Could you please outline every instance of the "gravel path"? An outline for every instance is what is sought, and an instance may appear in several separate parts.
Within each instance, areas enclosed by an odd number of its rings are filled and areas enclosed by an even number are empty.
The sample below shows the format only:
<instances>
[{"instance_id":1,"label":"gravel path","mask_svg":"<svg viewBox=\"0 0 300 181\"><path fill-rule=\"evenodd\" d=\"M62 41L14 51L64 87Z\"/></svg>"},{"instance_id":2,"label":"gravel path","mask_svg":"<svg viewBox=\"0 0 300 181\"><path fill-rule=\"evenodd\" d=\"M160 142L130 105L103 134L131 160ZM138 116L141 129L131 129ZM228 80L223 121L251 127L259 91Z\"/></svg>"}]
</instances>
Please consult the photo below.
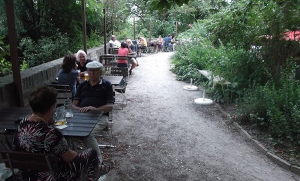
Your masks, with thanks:
<instances>
[{"instance_id":1,"label":"gravel path","mask_svg":"<svg viewBox=\"0 0 300 181\"><path fill-rule=\"evenodd\" d=\"M189 84L177 80L175 75L171 72L169 63L172 53L161 53L155 54L150 54L138 59L140 66L135 69L132 76L130 77L126 93L128 105L122 110L114 110L113 115L113 119L115 123L113 133L118 141L118 147L113 151L103 151L109 156L111 161L115 163L115 167L107 176L107 181L139 181L143 180L160 181L213 181L217 180L230 181L291 181L300 180L300 177L290 172L283 169L275 164L249 144L233 127L230 122L223 116L216 105L208 106L197 105L193 103L194 98L201 97L201 91L186 91L182 87Z\"/></svg>"}]
</instances>

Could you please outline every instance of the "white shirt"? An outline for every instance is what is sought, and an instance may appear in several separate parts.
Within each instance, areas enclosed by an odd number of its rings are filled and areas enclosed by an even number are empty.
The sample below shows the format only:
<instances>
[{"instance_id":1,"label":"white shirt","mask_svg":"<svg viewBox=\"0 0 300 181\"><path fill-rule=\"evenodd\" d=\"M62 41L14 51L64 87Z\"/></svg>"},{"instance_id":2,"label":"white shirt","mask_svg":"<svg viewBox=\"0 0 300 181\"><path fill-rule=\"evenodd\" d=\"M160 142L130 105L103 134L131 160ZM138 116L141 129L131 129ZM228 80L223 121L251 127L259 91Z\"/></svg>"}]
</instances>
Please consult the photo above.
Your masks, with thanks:
<instances>
[{"instance_id":1,"label":"white shirt","mask_svg":"<svg viewBox=\"0 0 300 181\"><path fill-rule=\"evenodd\" d=\"M121 43L117 40L113 41L114 40L110 40L109 43L110 43L112 48L120 48L121 47Z\"/></svg>"}]
</instances>

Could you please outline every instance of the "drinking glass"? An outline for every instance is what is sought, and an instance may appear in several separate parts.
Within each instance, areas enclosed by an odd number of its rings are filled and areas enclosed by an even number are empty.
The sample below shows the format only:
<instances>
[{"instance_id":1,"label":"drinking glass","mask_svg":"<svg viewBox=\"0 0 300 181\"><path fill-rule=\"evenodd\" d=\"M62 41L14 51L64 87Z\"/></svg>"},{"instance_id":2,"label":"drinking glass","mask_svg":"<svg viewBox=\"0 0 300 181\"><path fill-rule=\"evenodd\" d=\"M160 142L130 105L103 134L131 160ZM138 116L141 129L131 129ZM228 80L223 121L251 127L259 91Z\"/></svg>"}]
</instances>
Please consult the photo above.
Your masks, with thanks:
<instances>
[{"instance_id":1,"label":"drinking glass","mask_svg":"<svg viewBox=\"0 0 300 181\"><path fill-rule=\"evenodd\" d=\"M89 77L88 73L86 71L84 74L84 80L87 80Z\"/></svg>"},{"instance_id":2,"label":"drinking glass","mask_svg":"<svg viewBox=\"0 0 300 181\"><path fill-rule=\"evenodd\" d=\"M66 118L68 118L73 117L72 106L72 101L71 100L67 100L64 102L64 106L66 114Z\"/></svg>"},{"instance_id":3,"label":"drinking glass","mask_svg":"<svg viewBox=\"0 0 300 181\"><path fill-rule=\"evenodd\" d=\"M65 107L63 106L59 107L57 107L56 110L54 119L55 119L57 125L64 125L66 124Z\"/></svg>"}]
</instances>

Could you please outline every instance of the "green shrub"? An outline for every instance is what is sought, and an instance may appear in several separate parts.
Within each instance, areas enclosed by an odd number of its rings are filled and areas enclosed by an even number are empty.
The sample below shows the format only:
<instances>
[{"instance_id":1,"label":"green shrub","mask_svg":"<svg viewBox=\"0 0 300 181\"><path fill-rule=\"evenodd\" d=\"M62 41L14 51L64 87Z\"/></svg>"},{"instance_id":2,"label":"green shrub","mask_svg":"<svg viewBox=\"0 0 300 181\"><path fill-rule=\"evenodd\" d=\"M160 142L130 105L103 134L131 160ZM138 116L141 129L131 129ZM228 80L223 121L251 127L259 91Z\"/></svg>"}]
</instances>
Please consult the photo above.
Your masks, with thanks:
<instances>
[{"instance_id":1,"label":"green shrub","mask_svg":"<svg viewBox=\"0 0 300 181\"><path fill-rule=\"evenodd\" d=\"M250 89L246 90L246 93L240 105L240 113L249 117L255 127L256 126L263 125L267 127L270 135L276 139L280 140L285 139L300 144L300 138L299 134L300 126L300 100L300 85L299 81L295 81L294 76L295 65L293 65L294 63L289 62L285 68L281 72L281 79L276 81L277 83L273 81L269 81L264 85L254 85Z\"/></svg>"},{"instance_id":2,"label":"green shrub","mask_svg":"<svg viewBox=\"0 0 300 181\"><path fill-rule=\"evenodd\" d=\"M103 36L102 36L98 33L96 31L92 31L90 35L90 36L87 37L87 46L88 50L90 48L96 47L101 45L101 42L103 42Z\"/></svg>"},{"instance_id":3,"label":"green shrub","mask_svg":"<svg viewBox=\"0 0 300 181\"><path fill-rule=\"evenodd\" d=\"M62 57L67 54L69 53L69 48L70 48L67 36L58 34L57 37L50 38L46 37L44 37L36 42L35 42L30 38L23 38L20 43L20 48L23 53L23 57L21 57L21 60L27 62L29 67L31 67L39 65L53 60Z\"/></svg>"},{"instance_id":4,"label":"green shrub","mask_svg":"<svg viewBox=\"0 0 300 181\"><path fill-rule=\"evenodd\" d=\"M12 74L12 68L11 63L7 61L3 58L4 59L0 60L0 77L6 75L10 74L11 72Z\"/></svg>"}]
</instances>

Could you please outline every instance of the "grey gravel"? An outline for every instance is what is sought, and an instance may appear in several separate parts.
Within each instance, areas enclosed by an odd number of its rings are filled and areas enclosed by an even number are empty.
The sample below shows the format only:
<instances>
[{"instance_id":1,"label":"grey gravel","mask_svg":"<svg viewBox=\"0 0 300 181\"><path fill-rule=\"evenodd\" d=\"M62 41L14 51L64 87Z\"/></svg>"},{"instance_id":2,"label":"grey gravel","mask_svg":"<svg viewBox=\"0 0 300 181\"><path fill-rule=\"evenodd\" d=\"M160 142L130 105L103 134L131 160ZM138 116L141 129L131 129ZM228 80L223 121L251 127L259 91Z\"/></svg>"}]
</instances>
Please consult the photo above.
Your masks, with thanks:
<instances>
[{"instance_id":1,"label":"grey gravel","mask_svg":"<svg viewBox=\"0 0 300 181\"><path fill-rule=\"evenodd\" d=\"M173 53L161 52L157 54L149 54L137 59L140 65L134 71L128 82L126 93L127 103L123 110L113 110L113 117L114 124L113 131L116 141L117 149L111 150L104 150L104 153L110 156L110 161L114 163L114 167L107 176L107 181L139 181L143 180L150 181L218 181L291 181L300 180L300 177L278 166L246 141L220 111L217 105L206 106L194 104L193 100L202 96L202 91L186 91L182 87L189 84L176 80L176 75L170 71L170 58ZM120 100L120 94L115 97Z\"/></svg>"}]
</instances>

